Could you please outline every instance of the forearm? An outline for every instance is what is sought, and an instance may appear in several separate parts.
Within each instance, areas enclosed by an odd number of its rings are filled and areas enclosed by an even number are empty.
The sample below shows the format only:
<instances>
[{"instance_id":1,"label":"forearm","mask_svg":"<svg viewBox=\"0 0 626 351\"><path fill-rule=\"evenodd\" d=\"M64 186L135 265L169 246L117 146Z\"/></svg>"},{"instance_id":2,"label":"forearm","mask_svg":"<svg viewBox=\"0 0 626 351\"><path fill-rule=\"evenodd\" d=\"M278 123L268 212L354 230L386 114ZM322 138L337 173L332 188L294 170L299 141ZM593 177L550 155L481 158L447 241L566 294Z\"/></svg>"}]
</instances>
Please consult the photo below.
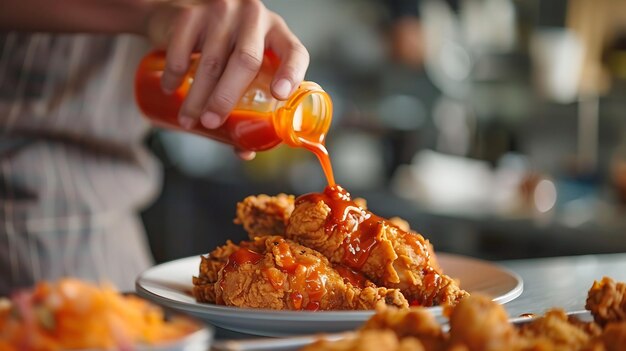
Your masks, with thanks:
<instances>
[{"instance_id":1,"label":"forearm","mask_svg":"<svg viewBox=\"0 0 626 351\"><path fill-rule=\"evenodd\" d=\"M2 0L0 4L0 30L60 32L115 33L123 33L146 34L146 23L149 16L154 9L159 0Z\"/></svg>"}]
</instances>

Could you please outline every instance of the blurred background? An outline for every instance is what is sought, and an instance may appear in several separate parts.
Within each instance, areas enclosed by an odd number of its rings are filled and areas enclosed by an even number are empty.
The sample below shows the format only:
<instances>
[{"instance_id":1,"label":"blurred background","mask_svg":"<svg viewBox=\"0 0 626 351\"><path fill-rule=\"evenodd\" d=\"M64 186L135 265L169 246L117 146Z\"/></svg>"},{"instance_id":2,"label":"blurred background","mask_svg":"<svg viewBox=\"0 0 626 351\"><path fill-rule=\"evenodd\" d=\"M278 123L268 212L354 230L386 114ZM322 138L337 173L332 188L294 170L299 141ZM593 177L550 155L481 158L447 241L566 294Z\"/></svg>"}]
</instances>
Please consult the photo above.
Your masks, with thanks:
<instances>
[{"instance_id":1,"label":"blurred background","mask_svg":"<svg viewBox=\"0 0 626 351\"><path fill-rule=\"evenodd\" d=\"M386 0L266 0L265 5L283 16L311 53L311 63L306 79L317 82L332 96L335 114L327 141L337 181L355 196L367 198L370 209L385 217L401 216L433 243L438 250L491 259L504 259L626 251L626 2L608 0L521 0L412 1ZM142 214L157 262L208 252L228 239L241 240L246 236L241 228L232 224L236 203L249 194L286 192L297 195L322 190L326 182L317 160L307 151L284 147L260 153L253 162L238 161L229 147L199 137L156 129L146 142L164 163L164 186L160 199Z\"/></svg>"}]
</instances>

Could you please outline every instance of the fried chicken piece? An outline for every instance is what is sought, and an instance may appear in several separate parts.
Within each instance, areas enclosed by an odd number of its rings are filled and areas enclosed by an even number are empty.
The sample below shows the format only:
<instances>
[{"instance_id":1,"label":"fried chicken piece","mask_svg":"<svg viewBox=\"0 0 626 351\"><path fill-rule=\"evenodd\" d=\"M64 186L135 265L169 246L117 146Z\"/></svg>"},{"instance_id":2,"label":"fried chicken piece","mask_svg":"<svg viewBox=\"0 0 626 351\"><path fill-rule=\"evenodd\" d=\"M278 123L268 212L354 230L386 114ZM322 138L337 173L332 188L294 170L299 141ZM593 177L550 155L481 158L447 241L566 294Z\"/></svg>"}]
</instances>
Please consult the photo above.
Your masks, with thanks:
<instances>
[{"instance_id":1,"label":"fried chicken piece","mask_svg":"<svg viewBox=\"0 0 626 351\"><path fill-rule=\"evenodd\" d=\"M606 326L602 334L597 341L601 343L606 351L623 351L626 346L626 322L621 322L617 323L611 323Z\"/></svg>"},{"instance_id":2,"label":"fried chicken piece","mask_svg":"<svg viewBox=\"0 0 626 351\"><path fill-rule=\"evenodd\" d=\"M566 350L576 350L580 349L582 345L588 345L594 335L589 334L591 331L595 334L598 329L590 328L584 323L580 321L575 321L571 318L561 309L552 309L543 316L535 319L528 323L520 326L520 335L526 345L525 349L535 349Z\"/></svg>"},{"instance_id":3,"label":"fried chicken piece","mask_svg":"<svg viewBox=\"0 0 626 351\"><path fill-rule=\"evenodd\" d=\"M360 332L357 337L351 338L347 338L336 341L319 340L301 349L301 351L378 351L382 350L389 351L423 351L425 350L421 342L415 338L408 338L400 339L395 335L393 331L387 330L366 330Z\"/></svg>"},{"instance_id":4,"label":"fried chicken piece","mask_svg":"<svg viewBox=\"0 0 626 351\"><path fill-rule=\"evenodd\" d=\"M194 276L192 278L193 287L192 290L192 294L196 299L196 301L206 303L215 303L215 295L214 284L217 279L217 273L224 264L216 260L211 260L209 257L201 256L201 260L198 277Z\"/></svg>"},{"instance_id":5,"label":"fried chicken piece","mask_svg":"<svg viewBox=\"0 0 626 351\"><path fill-rule=\"evenodd\" d=\"M602 332L602 327L593 321L589 322L590 321L584 321L578 318L574 315L567 315L568 322L572 325L576 327L592 337L598 337Z\"/></svg>"},{"instance_id":6,"label":"fried chicken piece","mask_svg":"<svg viewBox=\"0 0 626 351\"><path fill-rule=\"evenodd\" d=\"M343 278L332 268L330 262L323 256L315 251L279 236L263 237L265 247L263 251L255 251L245 248L241 248L229 256L228 261L219 272L215 288L217 303L231 306L280 310L356 310L373 309L378 306L389 305L408 308L408 303L398 290L368 286L362 289L345 282Z\"/></svg>"},{"instance_id":7,"label":"fried chicken piece","mask_svg":"<svg viewBox=\"0 0 626 351\"><path fill-rule=\"evenodd\" d=\"M198 276L192 277L193 288L192 289L192 294L198 302L212 303L216 303L214 285L218 278L218 274L220 270L228 261L228 257L243 247L253 250L264 250L265 244L264 240L258 238L251 241L243 241L238 245L229 240L224 245L217 248L205 256L201 256L201 261Z\"/></svg>"},{"instance_id":8,"label":"fried chicken piece","mask_svg":"<svg viewBox=\"0 0 626 351\"><path fill-rule=\"evenodd\" d=\"M486 351L513 350L517 349L519 343L515 328L508 321L508 315L502 306L494 302L488 297L477 295L473 295L462 300L453 309L450 316L450 340L451 344L458 348L462 345L469 351Z\"/></svg>"},{"instance_id":9,"label":"fried chicken piece","mask_svg":"<svg viewBox=\"0 0 626 351\"><path fill-rule=\"evenodd\" d=\"M400 340L409 337L417 338L423 346L424 350L437 350L442 348L447 340L446 336L432 314L428 310L421 308L414 308L401 310L394 308L386 308L379 311L365 323L361 330L367 331L372 330L392 330Z\"/></svg>"},{"instance_id":10,"label":"fried chicken piece","mask_svg":"<svg viewBox=\"0 0 626 351\"><path fill-rule=\"evenodd\" d=\"M251 239L258 236L275 235L284 235L286 226L290 216L294 208L294 195L279 194L275 196L270 196L262 194L255 196L249 196L237 204L236 218L233 223L242 225Z\"/></svg>"},{"instance_id":11,"label":"fried chicken piece","mask_svg":"<svg viewBox=\"0 0 626 351\"><path fill-rule=\"evenodd\" d=\"M412 232L409 222L399 217L393 217L388 219L388 221L392 224L396 226L400 229L406 232ZM364 208L359 203L359 207Z\"/></svg>"},{"instance_id":12,"label":"fried chicken piece","mask_svg":"<svg viewBox=\"0 0 626 351\"><path fill-rule=\"evenodd\" d=\"M361 208L367 210L367 200L359 197L360 198L354 198L353 201ZM401 218L397 217L393 217L399 220L404 221ZM409 223L405 221L405 224L406 223L408 224Z\"/></svg>"},{"instance_id":13,"label":"fried chicken piece","mask_svg":"<svg viewBox=\"0 0 626 351\"><path fill-rule=\"evenodd\" d=\"M387 220L392 224L396 226L403 231L412 233L416 235L420 235L420 234L412 230L410 226L409 222L399 217L393 217ZM427 247L430 256L429 263L433 268L438 271L442 271L442 270L436 258L436 257L433 245L426 239ZM459 285L458 282L457 280L457 285Z\"/></svg>"},{"instance_id":14,"label":"fried chicken piece","mask_svg":"<svg viewBox=\"0 0 626 351\"><path fill-rule=\"evenodd\" d=\"M350 200L350 195L339 186L327 188L324 193L308 194L297 199L295 208L290 217L286 232L286 237L318 251L327 257L331 262L343 264L361 272L376 284L390 288L398 288L413 305L428 306L443 304L454 304L469 294L459 288L457 282L442 273L434 257L430 243L419 234L403 230L389 221L379 217Z\"/></svg>"},{"instance_id":15,"label":"fried chicken piece","mask_svg":"<svg viewBox=\"0 0 626 351\"><path fill-rule=\"evenodd\" d=\"M612 279L604 276L600 282L595 281L589 291L585 308L591 312L596 322L601 325L605 325L612 322L622 322L626 321L626 283L620 282L616 282Z\"/></svg>"}]
</instances>

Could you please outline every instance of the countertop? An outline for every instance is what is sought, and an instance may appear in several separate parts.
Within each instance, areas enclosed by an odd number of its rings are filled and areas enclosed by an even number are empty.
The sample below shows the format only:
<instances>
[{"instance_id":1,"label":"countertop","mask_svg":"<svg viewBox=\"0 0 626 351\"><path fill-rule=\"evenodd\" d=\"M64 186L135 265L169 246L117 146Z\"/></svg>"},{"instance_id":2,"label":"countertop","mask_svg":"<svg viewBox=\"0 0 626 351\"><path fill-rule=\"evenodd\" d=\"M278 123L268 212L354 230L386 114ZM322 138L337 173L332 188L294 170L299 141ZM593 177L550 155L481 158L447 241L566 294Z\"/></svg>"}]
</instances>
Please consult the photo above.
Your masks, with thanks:
<instances>
[{"instance_id":1,"label":"countertop","mask_svg":"<svg viewBox=\"0 0 626 351\"><path fill-rule=\"evenodd\" d=\"M560 307L568 311L575 311L584 309L587 292L592 285L594 280L600 280L604 275L620 281L626 281L626 254L604 254L600 255L589 255L506 261L497 262L516 272L524 279L524 291L520 297L504 305L510 316L515 317L525 313L541 313L552 307Z\"/></svg>"}]
</instances>

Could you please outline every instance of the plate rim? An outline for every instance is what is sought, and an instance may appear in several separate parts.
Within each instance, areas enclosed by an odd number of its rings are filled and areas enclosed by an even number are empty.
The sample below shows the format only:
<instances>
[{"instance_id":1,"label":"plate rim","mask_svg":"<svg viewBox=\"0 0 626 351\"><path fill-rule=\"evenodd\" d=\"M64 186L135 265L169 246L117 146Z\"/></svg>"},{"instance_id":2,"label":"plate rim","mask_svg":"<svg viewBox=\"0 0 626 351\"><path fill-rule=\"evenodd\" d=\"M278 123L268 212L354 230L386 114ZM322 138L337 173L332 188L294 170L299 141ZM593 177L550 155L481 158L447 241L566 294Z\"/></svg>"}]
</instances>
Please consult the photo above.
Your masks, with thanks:
<instances>
[{"instance_id":1,"label":"plate rim","mask_svg":"<svg viewBox=\"0 0 626 351\"><path fill-rule=\"evenodd\" d=\"M487 264L493 267L497 267L500 271L504 272L516 280L516 285L508 292L498 297L492 298L492 301L502 305L512 301L521 295L524 290L524 282L522 277L516 272L496 261L491 261L470 256L444 252L435 252L436 257L444 256L450 258L457 259L461 259L465 261L471 261L483 265Z\"/></svg>"}]
</instances>

